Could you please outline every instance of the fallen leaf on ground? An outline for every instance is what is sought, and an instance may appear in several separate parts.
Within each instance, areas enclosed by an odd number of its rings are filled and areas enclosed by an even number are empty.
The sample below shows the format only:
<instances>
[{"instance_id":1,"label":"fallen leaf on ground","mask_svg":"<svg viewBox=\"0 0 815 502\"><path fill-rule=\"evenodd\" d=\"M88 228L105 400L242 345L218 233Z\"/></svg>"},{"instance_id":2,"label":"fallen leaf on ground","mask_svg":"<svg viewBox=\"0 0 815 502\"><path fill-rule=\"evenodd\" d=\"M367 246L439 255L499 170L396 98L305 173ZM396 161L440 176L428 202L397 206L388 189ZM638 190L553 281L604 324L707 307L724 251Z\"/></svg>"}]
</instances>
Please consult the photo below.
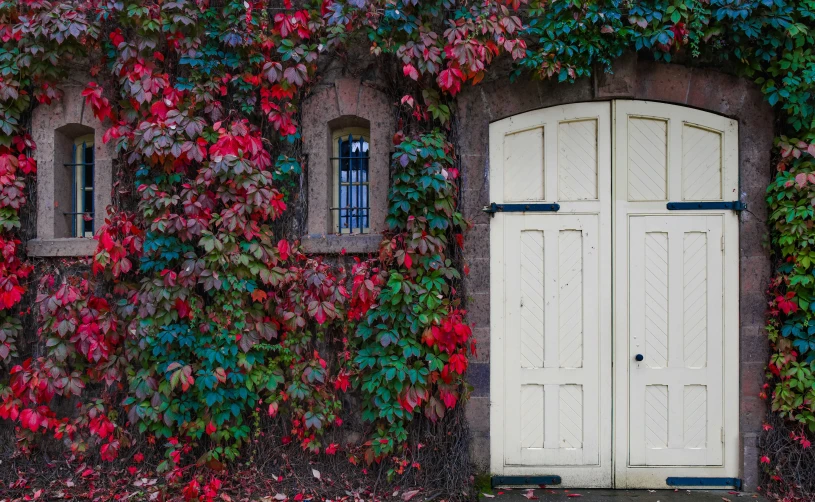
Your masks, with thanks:
<instances>
[{"instance_id":1,"label":"fallen leaf on ground","mask_svg":"<svg viewBox=\"0 0 815 502\"><path fill-rule=\"evenodd\" d=\"M414 497L421 491L419 490L410 490L412 491L407 491L402 494L402 498L404 501L408 501L412 499Z\"/></svg>"},{"instance_id":2,"label":"fallen leaf on ground","mask_svg":"<svg viewBox=\"0 0 815 502\"><path fill-rule=\"evenodd\" d=\"M538 500L539 498L534 494L534 490L533 489L529 489L522 495L529 500Z\"/></svg>"}]
</instances>

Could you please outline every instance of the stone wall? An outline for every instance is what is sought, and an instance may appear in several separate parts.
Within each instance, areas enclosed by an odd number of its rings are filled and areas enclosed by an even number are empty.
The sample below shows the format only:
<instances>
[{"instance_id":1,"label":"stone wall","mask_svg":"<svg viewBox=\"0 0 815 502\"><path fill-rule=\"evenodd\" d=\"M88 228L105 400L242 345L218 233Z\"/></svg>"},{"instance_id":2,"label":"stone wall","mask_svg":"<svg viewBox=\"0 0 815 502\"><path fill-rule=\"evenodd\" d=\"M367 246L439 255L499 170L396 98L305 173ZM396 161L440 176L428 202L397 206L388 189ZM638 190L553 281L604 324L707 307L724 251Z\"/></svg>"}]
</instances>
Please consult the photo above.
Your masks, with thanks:
<instances>
[{"instance_id":1,"label":"stone wall","mask_svg":"<svg viewBox=\"0 0 815 502\"><path fill-rule=\"evenodd\" d=\"M769 253L763 246L766 232L764 195L772 175L771 156L774 134L774 115L757 86L746 80L711 70L638 61L635 55L618 60L613 74L602 74L594 79L583 79L573 84L522 80L514 83L501 79L464 90L457 99L457 147L462 167L462 206L464 214L476 225L466 238L465 253L471 272L465 280L465 293L470 321L475 323L475 337L478 343L478 355L468 371L474 392L466 410L474 437L470 451L477 467L485 472L489 468L490 344L490 276L489 217L480 209L489 203L489 123L528 111L567 103L622 98L659 101L689 106L728 116L739 121L739 169L741 198L749 207L740 215L740 429L743 446L742 477L747 489L754 488L758 482L759 456L756 443L767 410L764 402L758 396L763 382L769 347L764 330L765 292L771 273Z\"/></svg>"}]
</instances>

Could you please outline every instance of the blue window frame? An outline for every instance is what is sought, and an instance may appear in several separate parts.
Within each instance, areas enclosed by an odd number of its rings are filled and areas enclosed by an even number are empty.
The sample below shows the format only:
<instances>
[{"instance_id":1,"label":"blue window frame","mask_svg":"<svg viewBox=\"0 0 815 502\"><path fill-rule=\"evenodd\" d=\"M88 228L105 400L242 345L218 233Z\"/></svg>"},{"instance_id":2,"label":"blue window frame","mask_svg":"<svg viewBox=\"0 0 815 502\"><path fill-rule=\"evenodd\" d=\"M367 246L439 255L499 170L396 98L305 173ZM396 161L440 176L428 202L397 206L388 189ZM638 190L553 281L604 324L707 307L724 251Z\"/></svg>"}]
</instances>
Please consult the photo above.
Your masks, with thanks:
<instances>
[{"instance_id":1,"label":"blue window frame","mask_svg":"<svg viewBox=\"0 0 815 502\"><path fill-rule=\"evenodd\" d=\"M337 131L333 134L334 142L334 155L331 160L334 167L334 203L331 209L336 233L367 233L369 229L369 151L370 147L368 130L354 128Z\"/></svg>"}]
</instances>

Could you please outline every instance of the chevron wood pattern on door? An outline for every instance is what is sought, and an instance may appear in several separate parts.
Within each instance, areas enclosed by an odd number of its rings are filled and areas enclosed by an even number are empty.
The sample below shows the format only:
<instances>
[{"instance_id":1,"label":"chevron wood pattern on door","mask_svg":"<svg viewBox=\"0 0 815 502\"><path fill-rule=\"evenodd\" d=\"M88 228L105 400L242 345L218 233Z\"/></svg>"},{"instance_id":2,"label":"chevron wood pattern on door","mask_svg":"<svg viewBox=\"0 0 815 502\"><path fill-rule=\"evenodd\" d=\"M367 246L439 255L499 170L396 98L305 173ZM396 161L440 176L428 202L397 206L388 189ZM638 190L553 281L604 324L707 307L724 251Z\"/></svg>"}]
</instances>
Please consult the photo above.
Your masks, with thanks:
<instances>
[{"instance_id":1,"label":"chevron wood pattern on door","mask_svg":"<svg viewBox=\"0 0 815 502\"><path fill-rule=\"evenodd\" d=\"M512 214L507 217L507 241L514 244L508 247L501 285L507 292L505 308L507 377L504 462L514 466L597 466L599 461L600 399L599 387L602 378L597 368L601 352L598 331L600 312L598 278L600 260L598 254L600 221L597 215L551 214ZM541 409L545 410L545 418L538 415Z\"/></svg>"},{"instance_id":2,"label":"chevron wood pattern on door","mask_svg":"<svg viewBox=\"0 0 815 502\"><path fill-rule=\"evenodd\" d=\"M544 128L541 127L506 135L504 139L504 201L510 201L545 200L544 184L545 175L544 156Z\"/></svg>"},{"instance_id":3,"label":"chevron wood pattern on door","mask_svg":"<svg viewBox=\"0 0 815 502\"><path fill-rule=\"evenodd\" d=\"M544 386L540 385L524 385L521 389L521 448L544 448L545 415L544 413L545 393Z\"/></svg>"},{"instance_id":4,"label":"chevron wood pattern on door","mask_svg":"<svg viewBox=\"0 0 815 502\"><path fill-rule=\"evenodd\" d=\"M544 364L545 351L544 328L544 278L544 235L543 231L529 230L521 233L520 243L521 271L520 277L521 281L520 287L521 293L520 318L521 322L520 334L521 340L521 366L525 368L542 368Z\"/></svg>"},{"instance_id":5,"label":"chevron wood pattern on door","mask_svg":"<svg viewBox=\"0 0 815 502\"><path fill-rule=\"evenodd\" d=\"M646 344L645 363L652 368L666 367L669 355L668 324L668 233L652 232L645 235L645 261L644 265L645 277L645 302L644 306L645 320L645 340Z\"/></svg>"},{"instance_id":6,"label":"chevron wood pattern on door","mask_svg":"<svg viewBox=\"0 0 815 502\"><path fill-rule=\"evenodd\" d=\"M650 201L667 200L667 121L647 118L630 117L628 121L628 201Z\"/></svg>"},{"instance_id":7,"label":"chevron wood pattern on door","mask_svg":"<svg viewBox=\"0 0 815 502\"><path fill-rule=\"evenodd\" d=\"M724 215L677 213L665 215L638 215L629 217L630 266L628 270L630 298L629 317L630 374L629 379L629 465L647 466L721 466L723 450L723 406L723 320L724 283L722 275L724 256L721 244ZM636 362L635 356L643 342L645 346L644 361Z\"/></svg>"},{"instance_id":8,"label":"chevron wood pattern on door","mask_svg":"<svg viewBox=\"0 0 815 502\"><path fill-rule=\"evenodd\" d=\"M690 125L684 124L682 134L683 159L682 172L682 200L722 200L722 137L721 133Z\"/></svg>"},{"instance_id":9,"label":"chevron wood pattern on door","mask_svg":"<svg viewBox=\"0 0 815 502\"><path fill-rule=\"evenodd\" d=\"M581 448L583 443L583 390L581 385L575 385L561 385L559 390L560 448Z\"/></svg>"},{"instance_id":10,"label":"chevron wood pattern on door","mask_svg":"<svg viewBox=\"0 0 815 502\"><path fill-rule=\"evenodd\" d=\"M668 406L668 385L647 385L645 391L645 404L644 408L645 420L645 439L647 448L667 448L668 444L669 411Z\"/></svg>"},{"instance_id":11,"label":"chevron wood pattern on door","mask_svg":"<svg viewBox=\"0 0 815 502\"><path fill-rule=\"evenodd\" d=\"M707 387L703 385L685 385L684 390L683 402L684 422L683 447L687 449L692 449L705 448L707 443L706 439L707 429Z\"/></svg>"},{"instance_id":12,"label":"chevron wood pattern on door","mask_svg":"<svg viewBox=\"0 0 815 502\"><path fill-rule=\"evenodd\" d=\"M683 340L684 363L686 367L691 368L705 367L707 355L707 234L703 232L685 232L683 240Z\"/></svg>"},{"instance_id":13,"label":"chevron wood pattern on door","mask_svg":"<svg viewBox=\"0 0 815 502\"><path fill-rule=\"evenodd\" d=\"M558 284L560 289L558 297L559 309L559 357L560 367L567 368L578 368L582 366L583 333L583 265L582 232L578 230L561 230L559 234L559 279Z\"/></svg>"},{"instance_id":14,"label":"chevron wood pattern on door","mask_svg":"<svg viewBox=\"0 0 815 502\"><path fill-rule=\"evenodd\" d=\"M597 153L598 138L597 133L597 120L592 119L559 123L558 131L558 200L569 201L597 199L598 164Z\"/></svg>"}]
</instances>

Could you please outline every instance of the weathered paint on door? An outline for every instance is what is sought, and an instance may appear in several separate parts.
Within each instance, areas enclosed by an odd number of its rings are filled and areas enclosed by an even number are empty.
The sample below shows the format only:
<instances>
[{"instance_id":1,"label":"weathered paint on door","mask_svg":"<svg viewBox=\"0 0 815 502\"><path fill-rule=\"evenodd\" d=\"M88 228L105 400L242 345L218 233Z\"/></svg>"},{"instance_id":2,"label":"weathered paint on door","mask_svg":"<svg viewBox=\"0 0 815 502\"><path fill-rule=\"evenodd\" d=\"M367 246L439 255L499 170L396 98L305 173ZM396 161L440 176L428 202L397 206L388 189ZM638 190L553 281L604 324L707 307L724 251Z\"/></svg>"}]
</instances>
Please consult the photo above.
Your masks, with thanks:
<instances>
[{"instance_id":1,"label":"weathered paint on door","mask_svg":"<svg viewBox=\"0 0 815 502\"><path fill-rule=\"evenodd\" d=\"M737 199L736 122L696 110L656 103L619 101L566 105L527 113L490 124L491 200L497 203L556 202L562 207L558 213L497 213L491 225L491 469L497 475L561 475L564 486L664 487L667 476L738 476L737 360L737 296L724 290L737 291L737 217L730 211L668 212L667 201L725 201Z\"/></svg>"},{"instance_id":2,"label":"weathered paint on door","mask_svg":"<svg viewBox=\"0 0 815 502\"><path fill-rule=\"evenodd\" d=\"M610 103L595 103L564 106L507 119L491 125L491 195L494 202L557 201L561 207L558 213L498 213L494 219L491 238L492 329L493 387L492 430L502 432L492 435L493 472L507 475L536 473L561 475L565 483L576 486L611 486L611 319L610 312L611 270Z\"/></svg>"}]
</instances>

